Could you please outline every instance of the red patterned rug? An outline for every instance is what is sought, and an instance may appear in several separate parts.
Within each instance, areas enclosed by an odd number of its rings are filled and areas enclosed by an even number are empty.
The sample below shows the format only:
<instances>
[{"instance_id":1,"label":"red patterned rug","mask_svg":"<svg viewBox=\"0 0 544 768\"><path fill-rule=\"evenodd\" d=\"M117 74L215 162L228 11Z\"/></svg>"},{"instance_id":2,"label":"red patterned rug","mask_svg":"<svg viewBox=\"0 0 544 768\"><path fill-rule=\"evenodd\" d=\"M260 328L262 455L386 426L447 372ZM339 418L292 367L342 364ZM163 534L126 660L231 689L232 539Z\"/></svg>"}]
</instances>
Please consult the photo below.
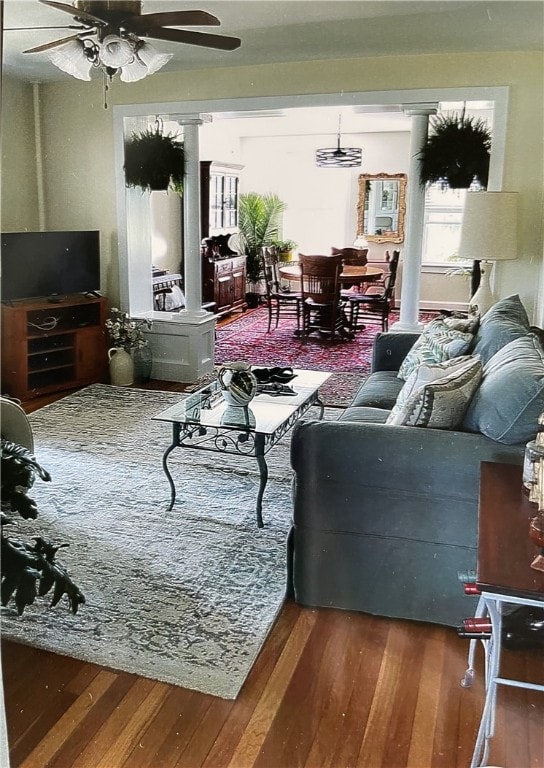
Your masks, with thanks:
<instances>
[{"instance_id":1,"label":"red patterned rug","mask_svg":"<svg viewBox=\"0 0 544 768\"><path fill-rule=\"evenodd\" d=\"M256 365L273 366L288 366L313 370L332 371L334 375L320 390L325 405L343 407L347 405L370 370L373 340L382 327L379 323L375 325L368 324L364 331L358 333L353 341L347 340L333 345L312 336L304 343L294 336L294 319L281 319L278 327L267 334L268 312L265 306L252 312L244 315L229 324L217 329L215 360L217 364L231 360L246 360ZM420 313L420 320L425 323L437 315L430 313ZM390 318L391 324L398 320L398 312L392 312Z\"/></svg>"}]
</instances>

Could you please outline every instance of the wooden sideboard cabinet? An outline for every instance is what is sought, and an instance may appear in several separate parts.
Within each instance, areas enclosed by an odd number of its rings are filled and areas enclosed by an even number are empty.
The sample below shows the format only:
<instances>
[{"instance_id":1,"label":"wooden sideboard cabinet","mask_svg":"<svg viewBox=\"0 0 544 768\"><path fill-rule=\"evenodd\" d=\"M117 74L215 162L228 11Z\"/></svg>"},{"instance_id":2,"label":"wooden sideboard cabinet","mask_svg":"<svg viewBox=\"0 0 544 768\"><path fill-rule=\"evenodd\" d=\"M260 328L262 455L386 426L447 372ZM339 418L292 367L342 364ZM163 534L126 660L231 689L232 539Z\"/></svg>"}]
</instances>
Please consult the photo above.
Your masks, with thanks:
<instances>
[{"instance_id":1,"label":"wooden sideboard cabinet","mask_svg":"<svg viewBox=\"0 0 544 768\"><path fill-rule=\"evenodd\" d=\"M203 302L215 302L217 314L225 314L234 310L246 308L246 258L243 254L237 256L214 260L210 258L204 257L203 266Z\"/></svg>"},{"instance_id":2,"label":"wooden sideboard cabinet","mask_svg":"<svg viewBox=\"0 0 544 768\"><path fill-rule=\"evenodd\" d=\"M107 354L108 343L105 322L107 318L107 298L75 295L65 297L58 303L51 303L46 300L19 301L13 304L2 304L1 315L2 319L1 342L2 371L1 382L3 393L23 400L44 394L107 380L108 365Z\"/></svg>"}]
</instances>

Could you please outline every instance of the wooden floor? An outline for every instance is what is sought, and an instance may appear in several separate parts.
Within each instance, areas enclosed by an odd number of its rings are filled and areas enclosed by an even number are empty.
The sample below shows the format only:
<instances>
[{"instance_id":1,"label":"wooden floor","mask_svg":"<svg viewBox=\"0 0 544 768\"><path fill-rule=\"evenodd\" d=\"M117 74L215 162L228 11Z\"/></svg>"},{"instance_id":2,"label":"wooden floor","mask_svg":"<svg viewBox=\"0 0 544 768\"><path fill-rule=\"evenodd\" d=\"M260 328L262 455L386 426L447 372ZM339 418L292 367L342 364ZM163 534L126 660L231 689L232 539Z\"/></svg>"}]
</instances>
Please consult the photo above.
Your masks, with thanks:
<instances>
[{"instance_id":1,"label":"wooden floor","mask_svg":"<svg viewBox=\"0 0 544 768\"><path fill-rule=\"evenodd\" d=\"M341 768L364 766L371 768L465 768L469 765L482 705L482 652L478 656L478 676L473 687L467 690L458 684L465 668L467 644L450 629L328 609L314 610L287 603L236 701L229 701L74 660L5 641L3 645L4 679L12 768L173 768L179 766L290 768L295 766ZM541 768L544 764L544 695L505 687L500 692L496 735L493 739L489 764L506 768ZM542 652L505 652L505 670L518 676L544 677Z\"/></svg>"},{"instance_id":2,"label":"wooden floor","mask_svg":"<svg viewBox=\"0 0 544 768\"><path fill-rule=\"evenodd\" d=\"M478 650L476 679L473 688L461 688L460 681L466 666L467 641L460 640L453 629L329 609L308 609L287 601L237 700L230 701L85 663L6 641L2 644L3 672L12 768L187 768L195 766L244 768L347 767L386 768L466 768L470 762L483 702L483 650ZM544 768L544 694L504 686L500 691L495 734L488 764L505 768ZM544 684L544 652L505 652L503 674ZM24 404L28 412L62 396L56 395ZM183 386L154 381L156 388L178 390Z\"/></svg>"}]
</instances>

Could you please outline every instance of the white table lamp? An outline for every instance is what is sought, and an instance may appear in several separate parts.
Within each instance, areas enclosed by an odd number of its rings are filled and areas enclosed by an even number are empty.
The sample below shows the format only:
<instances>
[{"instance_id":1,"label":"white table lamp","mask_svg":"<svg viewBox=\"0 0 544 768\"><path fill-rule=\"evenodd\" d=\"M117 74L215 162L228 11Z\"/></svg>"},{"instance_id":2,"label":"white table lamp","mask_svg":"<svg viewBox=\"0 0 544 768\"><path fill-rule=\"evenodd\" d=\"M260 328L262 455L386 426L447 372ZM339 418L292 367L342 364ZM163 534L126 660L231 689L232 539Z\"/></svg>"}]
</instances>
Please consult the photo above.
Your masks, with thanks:
<instances>
[{"instance_id":1,"label":"white table lamp","mask_svg":"<svg viewBox=\"0 0 544 768\"><path fill-rule=\"evenodd\" d=\"M482 274L479 288L470 300L470 309L478 309L479 314L484 314L497 300L491 289L490 278L493 262L500 260L511 260L517 258L517 209L518 193L508 192L469 192L466 196L462 223L459 256L465 259L482 261Z\"/></svg>"},{"instance_id":2,"label":"white table lamp","mask_svg":"<svg viewBox=\"0 0 544 768\"><path fill-rule=\"evenodd\" d=\"M356 238L353 243L353 247L361 249L368 248L369 246L368 240L367 240L363 233L357 234Z\"/></svg>"}]
</instances>

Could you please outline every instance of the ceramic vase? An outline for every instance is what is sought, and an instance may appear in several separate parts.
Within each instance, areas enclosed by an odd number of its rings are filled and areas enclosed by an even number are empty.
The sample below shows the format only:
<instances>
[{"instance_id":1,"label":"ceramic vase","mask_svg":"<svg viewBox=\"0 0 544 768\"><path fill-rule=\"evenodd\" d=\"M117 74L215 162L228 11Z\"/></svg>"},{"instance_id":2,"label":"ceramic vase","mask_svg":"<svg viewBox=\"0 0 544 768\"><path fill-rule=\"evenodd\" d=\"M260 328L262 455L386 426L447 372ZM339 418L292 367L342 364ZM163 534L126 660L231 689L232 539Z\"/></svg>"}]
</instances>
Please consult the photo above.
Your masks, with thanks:
<instances>
[{"instance_id":1,"label":"ceramic vase","mask_svg":"<svg viewBox=\"0 0 544 768\"><path fill-rule=\"evenodd\" d=\"M235 361L237 362L225 363L219 367L217 374L223 397L229 406L246 406L253 398L257 391L257 380L250 368L249 364L242 361Z\"/></svg>"},{"instance_id":2,"label":"ceramic vase","mask_svg":"<svg viewBox=\"0 0 544 768\"><path fill-rule=\"evenodd\" d=\"M144 345L146 346L135 348L132 352L132 357L134 369L134 383L147 383L151 379L152 367L152 353L149 345Z\"/></svg>"},{"instance_id":3,"label":"ceramic vase","mask_svg":"<svg viewBox=\"0 0 544 768\"><path fill-rule=\"evenodd\" d=\"M108 353L110 373L110 381L112 385L119 386L129 386L133 384L134 378L134 367L131 355L122 348L116 347L108 349Z\"/></svg>"}]
</instances>

